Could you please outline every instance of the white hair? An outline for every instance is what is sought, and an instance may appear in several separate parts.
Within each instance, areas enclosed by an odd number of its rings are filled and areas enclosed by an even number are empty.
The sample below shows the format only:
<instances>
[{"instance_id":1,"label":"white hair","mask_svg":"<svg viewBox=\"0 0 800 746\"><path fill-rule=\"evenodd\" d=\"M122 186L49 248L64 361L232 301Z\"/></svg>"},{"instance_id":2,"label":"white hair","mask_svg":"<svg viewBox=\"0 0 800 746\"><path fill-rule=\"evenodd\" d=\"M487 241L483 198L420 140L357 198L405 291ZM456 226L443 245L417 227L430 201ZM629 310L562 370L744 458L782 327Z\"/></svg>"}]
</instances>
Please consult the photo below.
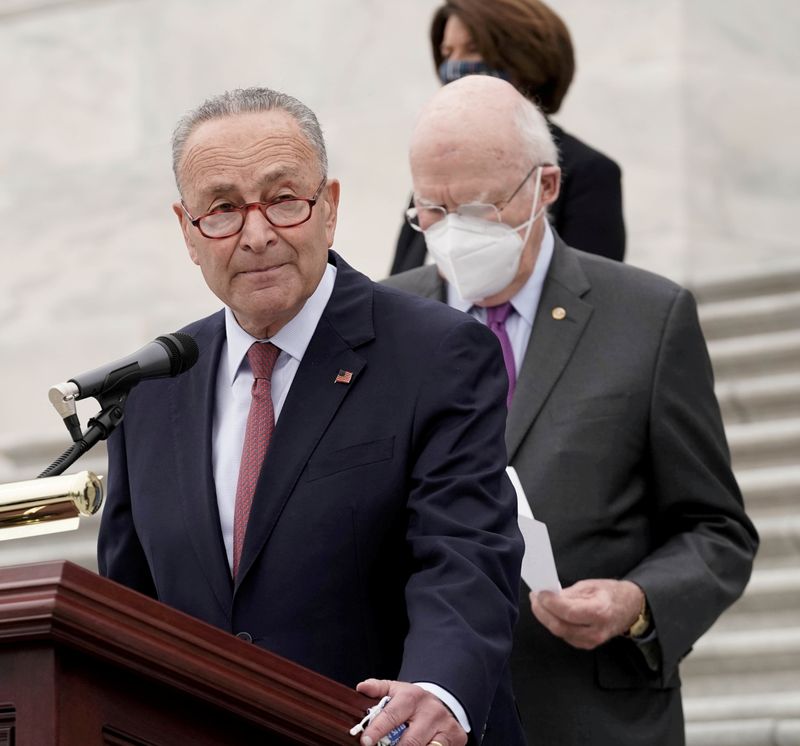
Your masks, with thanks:
<instances>
[{"instance_id":1,"label":"white hair","mask_svg":"<svg viewBox=\"0 0 800 746\"><path fill-rule=\"evenodd\" d=\"M172 139L172 167L178 189L181 190L179 170L186 144L191 134L199 124L207 121L224 118L243 113L255 113L275 110L284 111L294 119L318 156L321 177L326 177L328 165L326 148L322 131L315 114L304 104L292 96L264 87L250 87L252 88L230 90L209 99L199 106L182 117L175 128Z\"/></svg>"},{"instance_id":2,"label":"white hair","mask_svg":"<svg viewBox=\"0 0 800 746\"><path fill-rule=\"evenodd\" d=\"M547 121L542 113L534 104L520 95L516 110L516 120L517 130L525 150L529 154L536 165L558 165L558 151L548 126Z\"/></svg>"}]
</instances>

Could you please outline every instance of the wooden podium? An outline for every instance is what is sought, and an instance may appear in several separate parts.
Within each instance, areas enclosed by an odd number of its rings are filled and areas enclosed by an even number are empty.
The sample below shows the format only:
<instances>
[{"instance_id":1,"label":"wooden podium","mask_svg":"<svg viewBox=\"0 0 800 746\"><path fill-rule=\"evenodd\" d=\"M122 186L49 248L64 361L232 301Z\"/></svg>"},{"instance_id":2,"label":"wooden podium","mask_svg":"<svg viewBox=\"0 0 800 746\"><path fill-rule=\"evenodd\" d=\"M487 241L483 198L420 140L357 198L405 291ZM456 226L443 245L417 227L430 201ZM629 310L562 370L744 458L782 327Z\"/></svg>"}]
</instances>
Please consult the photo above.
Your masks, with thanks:
<instances>
[{"instance_id":1,"label":"wooden podium","mask_svg":"<svg viewBox=\"0 0 800 746\"><path fill-rule=\"evenodd\" d=\"M52 562L0 568L0 746L237 746L358 744L348 731L374 702L346 687L68 562Z\"/></svg>"}]
</instances>

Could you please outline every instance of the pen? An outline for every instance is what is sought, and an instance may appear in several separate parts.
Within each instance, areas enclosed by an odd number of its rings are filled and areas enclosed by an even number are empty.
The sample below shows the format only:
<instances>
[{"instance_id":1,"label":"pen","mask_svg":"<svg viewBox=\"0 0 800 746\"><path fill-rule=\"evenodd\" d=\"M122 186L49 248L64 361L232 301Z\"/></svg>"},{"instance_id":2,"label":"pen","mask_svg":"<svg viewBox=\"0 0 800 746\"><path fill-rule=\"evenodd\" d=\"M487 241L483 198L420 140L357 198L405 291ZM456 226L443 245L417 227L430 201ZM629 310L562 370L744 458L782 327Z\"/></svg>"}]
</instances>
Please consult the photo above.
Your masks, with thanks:
<instances>
[{"instance_id":1,"label":"pen","mask_svg":"<svg viewBox=\"0 0 800 746\"><path fill-rule=\"evenodd\" d=\"M391 698L385 695L376 705L368 709L367 714L362 720L350 729L350 734L354 736L363 732L377 715L382 711ZM403 733L408 728L407 724L401 724L390 731L377 742L377 746L397 746Z\"/></svg>"}]
</instances>

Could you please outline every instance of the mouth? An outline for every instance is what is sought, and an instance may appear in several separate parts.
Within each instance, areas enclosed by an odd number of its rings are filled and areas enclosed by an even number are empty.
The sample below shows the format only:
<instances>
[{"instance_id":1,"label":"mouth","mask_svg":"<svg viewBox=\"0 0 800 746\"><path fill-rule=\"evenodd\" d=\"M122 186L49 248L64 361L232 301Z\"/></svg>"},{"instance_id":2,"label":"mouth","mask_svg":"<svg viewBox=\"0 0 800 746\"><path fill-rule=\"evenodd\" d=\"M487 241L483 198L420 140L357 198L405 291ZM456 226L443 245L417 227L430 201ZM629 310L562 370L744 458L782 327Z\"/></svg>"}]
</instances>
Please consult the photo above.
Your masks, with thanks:
<instances>
[{"instance_id":1,"label":"mouth","mask_svg":"<svg viewBox=\"0 0 800 746\"><path fill-rule=\"evenodd\" d=\"M238 274L247 278L256 279L263 277L268 277L281 269L286 264L282 263L266 267L249 269L247 270L241 270Z\"/></svg>"}]
</instances>

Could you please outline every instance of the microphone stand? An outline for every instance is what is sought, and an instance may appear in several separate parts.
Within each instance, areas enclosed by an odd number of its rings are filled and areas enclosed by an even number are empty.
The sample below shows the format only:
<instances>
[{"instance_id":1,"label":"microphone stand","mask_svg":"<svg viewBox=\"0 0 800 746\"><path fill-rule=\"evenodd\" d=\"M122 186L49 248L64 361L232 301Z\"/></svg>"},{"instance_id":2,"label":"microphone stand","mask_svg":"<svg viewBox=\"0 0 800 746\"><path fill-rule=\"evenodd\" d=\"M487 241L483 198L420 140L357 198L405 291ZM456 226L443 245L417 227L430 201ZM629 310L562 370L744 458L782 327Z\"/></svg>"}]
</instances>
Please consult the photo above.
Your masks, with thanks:
<instances>
[{"instance_id":1,"label":"microphone stand","mask_svg":"<svg viewBox=\"0 0 800 746\"><path fill-rule=\"evenodd\" d=\"M83 455L100 441L107 439L113 430L122 422L124 415L124 406L130 391L129 387L115 392L107 392L96 398L103 409L93 418L89 420L87 430L74 443L36 478L44 478L61 474Z\"/></svg>"}]
</instances>

